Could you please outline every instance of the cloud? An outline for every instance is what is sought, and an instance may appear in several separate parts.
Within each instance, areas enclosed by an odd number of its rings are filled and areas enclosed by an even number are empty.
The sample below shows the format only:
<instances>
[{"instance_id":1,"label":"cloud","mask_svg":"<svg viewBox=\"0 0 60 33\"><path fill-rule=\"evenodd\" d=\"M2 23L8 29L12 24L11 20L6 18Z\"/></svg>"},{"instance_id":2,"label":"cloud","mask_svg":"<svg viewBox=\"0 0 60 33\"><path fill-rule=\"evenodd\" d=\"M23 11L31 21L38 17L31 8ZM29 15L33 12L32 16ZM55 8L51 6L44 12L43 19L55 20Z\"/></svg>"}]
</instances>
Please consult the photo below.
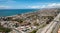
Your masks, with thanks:
<instances>
[{"instance_id":1,"label":"cloud","mask_svg":"<svg viewBox=\"0 0 60 33\"><path fill-rule=\"evenodd\" d=\"M40 6L29 6L26 8L40 8Z\"/></svg>"},{"instance_id":2,"label":"cloud","mask_svg":"<svg viewBox=\"0 0 60 33\"><path fill-rule=\"evenodd\" d=\"M28 6L28 8L59 8L60 7L60 3L49 3L45 4L36 6Z\"/></svg>"},{"instance_id":3,"label":"cloud","mask_svg":"<svg viewBox=\"0 0 60 33\"><path fill-rule=\"evenodd\" d=\"M27 6L23 6L13 5L15 6L9 5L0 5L0 9L16 9L25 8L29 9L28 8L32 9L36 9L45 8L59 8L60 7L60 3L46 3L48 4L38 5L33 5L29 6L31 5Z\"/></svg>"},{"instance_id":4,"label":"cloud","mask_svg":"<svg viewBox=\"0 0 60 33\"><path fill-rule=\"evenodd\" d=\"M0 3L15 3L17 1L11 0L0 0Z\"/></svg>"},{"instance_id":5,"label":"cloud","mask_svg":"<svg viewBox=\"0 0 60 33\"><path fill-rule=\"evenodd\" d=\"M52 3L45 5L45 7L41 6L44 8L56 8L60 7L60 3Z\"/></svg>"},{"instance_id":6,"label":"cloud","mask_svg":"<svg viewBox=\"0 0 60 33\"><path fill-rule=\"evenodd\" d=\"M12 7L10 6L6 6L0 5L0 9L10 9Z\"/></svg>"}]
</instances>

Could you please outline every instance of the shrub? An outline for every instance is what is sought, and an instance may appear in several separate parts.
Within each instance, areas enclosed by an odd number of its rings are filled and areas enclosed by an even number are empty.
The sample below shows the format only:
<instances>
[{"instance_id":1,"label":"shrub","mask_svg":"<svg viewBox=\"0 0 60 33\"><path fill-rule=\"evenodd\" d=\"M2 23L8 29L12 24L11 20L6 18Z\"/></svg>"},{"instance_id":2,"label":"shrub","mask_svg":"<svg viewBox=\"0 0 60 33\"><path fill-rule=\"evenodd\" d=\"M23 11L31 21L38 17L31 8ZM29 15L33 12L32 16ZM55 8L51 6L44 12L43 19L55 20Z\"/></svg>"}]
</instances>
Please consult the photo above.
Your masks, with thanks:
<instances>
[{"instance_id":1,"label":"shrub","mask_svg":"<svg viewBox=\"0 0 60 33\"><path fill-rule=\"evenodd\" d=\"M9 28L5 28L2 26L0 26L0 32L10 32L12 30Z\"/></svg>"},{"instance_id":2,"label":"shrub","mask_svg":"<svg viewBox=\"0 0 60 33\"><path fill-rule=\"evenodd\" d=\"M31 33L36 33L37 30L32 30L34 31L30 32Z\"/></svg>"}]
</instances>

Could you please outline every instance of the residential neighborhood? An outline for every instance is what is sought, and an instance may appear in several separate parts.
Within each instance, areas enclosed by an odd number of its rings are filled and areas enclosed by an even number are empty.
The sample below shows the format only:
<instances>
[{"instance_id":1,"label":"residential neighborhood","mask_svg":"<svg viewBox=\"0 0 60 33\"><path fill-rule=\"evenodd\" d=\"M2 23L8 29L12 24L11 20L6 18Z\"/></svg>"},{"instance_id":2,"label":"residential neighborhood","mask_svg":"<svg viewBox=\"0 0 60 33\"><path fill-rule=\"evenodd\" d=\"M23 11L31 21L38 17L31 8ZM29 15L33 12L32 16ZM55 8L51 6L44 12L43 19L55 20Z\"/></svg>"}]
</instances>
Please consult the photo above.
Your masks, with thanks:
<instances>
[{"instance_id":1,"label":"residential neighborhood","mask_svg":"<svg viewBox=\"0 0 60 33\"><path fill-rule=\"evenodd\" d=\"M53 21L55 17L59 14L58 11L59 13L58 9L42 9L44 10L39 10L36 12L29 13L18 15L10 16L4 17L0 17L0 25L4 27L4 28L8 28L12 30L7 33L30 33L35 32L36 33L38 30L51 23L51 21ZM3 31L0 30L2 33ZM6 33L6 32L5 31L5 33Z\"/></svg>"}]
</instances>

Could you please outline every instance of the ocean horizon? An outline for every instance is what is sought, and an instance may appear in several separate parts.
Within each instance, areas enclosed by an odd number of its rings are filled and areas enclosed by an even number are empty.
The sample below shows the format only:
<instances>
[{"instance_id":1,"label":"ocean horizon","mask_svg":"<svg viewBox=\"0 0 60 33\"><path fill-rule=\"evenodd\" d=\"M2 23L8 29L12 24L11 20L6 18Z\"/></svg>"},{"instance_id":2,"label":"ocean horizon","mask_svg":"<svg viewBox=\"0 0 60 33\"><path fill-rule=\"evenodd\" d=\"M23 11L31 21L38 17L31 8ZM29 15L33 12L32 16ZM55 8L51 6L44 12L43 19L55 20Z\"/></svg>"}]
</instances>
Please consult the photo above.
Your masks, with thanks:
<instances>
[{"instance_id":1,"label":"ocean horizon","mask_svg":"<svg viewBox=\"0 0 60 33\"><path fill-rule=\"evenodd\" d=\"M22 14L32 12L34 12L40 9L0 9L0 17L4 16L2 17L9 16L10 16L18 14Z\"/></svg>"}]
</instances>

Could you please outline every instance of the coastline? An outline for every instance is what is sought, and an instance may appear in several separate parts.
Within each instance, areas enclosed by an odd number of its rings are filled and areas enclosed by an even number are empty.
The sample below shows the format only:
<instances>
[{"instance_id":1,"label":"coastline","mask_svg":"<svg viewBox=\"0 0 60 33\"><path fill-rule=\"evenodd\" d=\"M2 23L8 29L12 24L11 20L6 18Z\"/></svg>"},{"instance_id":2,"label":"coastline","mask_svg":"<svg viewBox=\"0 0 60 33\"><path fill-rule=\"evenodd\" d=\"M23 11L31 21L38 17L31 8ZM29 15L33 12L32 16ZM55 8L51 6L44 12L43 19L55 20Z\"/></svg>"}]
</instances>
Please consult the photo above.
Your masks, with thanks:
<instances>
[{"instance_id":1,"label":"coastline","mask_svg":"<svg viewBox=\"0 0 60 33\"><path fill-rule=\"evenodd\" d=\"M29 14L29 13L32 13L35 12L41 9L26 9L26 10L25 9L20 10L18 9L18 10L16 10L14 8L15 12L14 11L12 11L13 9L11 11L9 9L7 13L4 11L0 13L1 14L2 13L2 15L0 15L0 17L9 17L9 16L16 16L16 15L21 15L21 14ZM13 12L11 13L11 11ZM6 14L8 14L6 15ZM1 11L1 10L0 10ZM24 10L25 10L25 11ZM30 11L31 10L31 11Z\"/></svg>"},{"instance_id":2,"label":"coastline","mask_svg":"<svg viewBox=\"0 0 60 33\"><path fill-rule=\"evenodd\" d=\"M3 17L12 17L20 15L22 15L34 13L40 11L38 10L36 11L29 12L18 14L7 16L0 16Z\"/></svg>"}]
</instances>

